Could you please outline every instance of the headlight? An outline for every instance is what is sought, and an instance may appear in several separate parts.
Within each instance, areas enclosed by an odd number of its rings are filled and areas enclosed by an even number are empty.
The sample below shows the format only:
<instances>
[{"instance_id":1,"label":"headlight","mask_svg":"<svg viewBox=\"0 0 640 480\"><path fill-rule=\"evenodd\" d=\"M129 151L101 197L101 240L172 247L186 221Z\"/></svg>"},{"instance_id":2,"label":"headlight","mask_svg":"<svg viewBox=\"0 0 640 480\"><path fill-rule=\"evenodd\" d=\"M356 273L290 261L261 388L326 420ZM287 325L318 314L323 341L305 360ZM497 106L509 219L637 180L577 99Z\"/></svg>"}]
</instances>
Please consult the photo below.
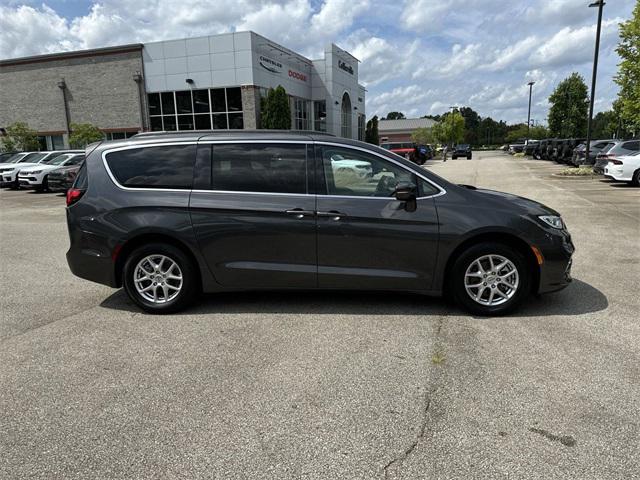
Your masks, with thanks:
<instances>
[{"instance_id":1,"label":"headlight","mask_svg":"<svg viewBox=\"0 0 640 480\"><path fill-rule=\"evenodd\" d=\"M538 218L550 226L557 229L562 229L564 228L564 224L561 217L560 216L544 215L543 216L539 216Z\"/></svg>"},{"instance_id":2,"label":"headlight","mask_svg":"<svg viewBox=\"0 0 640 480\"><path fill-rule=\"evenodd\" d=\"M42 172L42 170L38 170L40 171L32 171L28 172L24 173L26 172L20 172L26 175L30 175L43 173Z\"/></svg>"}]
</instances>

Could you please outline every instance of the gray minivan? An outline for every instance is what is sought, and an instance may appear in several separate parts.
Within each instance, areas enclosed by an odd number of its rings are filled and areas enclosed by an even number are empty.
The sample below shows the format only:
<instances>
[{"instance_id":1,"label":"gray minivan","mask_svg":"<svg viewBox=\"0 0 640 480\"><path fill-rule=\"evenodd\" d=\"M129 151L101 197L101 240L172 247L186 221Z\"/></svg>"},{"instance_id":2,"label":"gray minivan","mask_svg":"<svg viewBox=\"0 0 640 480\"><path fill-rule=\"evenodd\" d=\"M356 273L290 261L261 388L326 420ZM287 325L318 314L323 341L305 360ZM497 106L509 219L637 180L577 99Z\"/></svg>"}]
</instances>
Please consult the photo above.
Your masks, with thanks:
<instances>
[{"instance_id":1,"label":"gray minivan","mask_svg":"<svg viewBox=\"0 0 640 480\"><path fill-rule=\"evenodd\" d=\"M74 275L124 290L141 309L156 313L174 312L189 305L200 292L259 289L312 289L409 291L430 295L448 293L471 312L487 315L503 314L518 306L531 292L542 293L562 289L571 281L570 270L573 245L560 214L536 202L509 194L452 183L391 152L371 144L307 132L227 131L222 132L142 134L126 140L93 144L87 148L85 162L67 196L67 216L70 239L67 260Z\"/></svg>"}]
</instances>

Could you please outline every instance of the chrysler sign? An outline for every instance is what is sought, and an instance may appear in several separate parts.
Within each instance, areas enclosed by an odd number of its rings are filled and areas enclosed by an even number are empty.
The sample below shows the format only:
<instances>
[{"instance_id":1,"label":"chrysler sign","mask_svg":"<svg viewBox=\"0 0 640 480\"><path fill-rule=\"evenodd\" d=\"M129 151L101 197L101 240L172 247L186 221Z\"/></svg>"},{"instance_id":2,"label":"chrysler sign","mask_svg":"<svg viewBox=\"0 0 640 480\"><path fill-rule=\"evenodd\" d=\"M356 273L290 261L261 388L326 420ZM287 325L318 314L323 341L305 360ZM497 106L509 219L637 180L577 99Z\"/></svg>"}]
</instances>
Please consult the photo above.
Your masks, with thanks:
<instances>
[{"instance_id":1,"label":"chrysler sign","mask_svg":"<svg viewBox=\"0 0 640 480\"><path fill-rule=\"evenodd\" d=\"M273 73L281 73L282 65L280 62L276 61L264 56L260 56L259 61L260 65L267 70Z\"/></svg>"}]
</instances>

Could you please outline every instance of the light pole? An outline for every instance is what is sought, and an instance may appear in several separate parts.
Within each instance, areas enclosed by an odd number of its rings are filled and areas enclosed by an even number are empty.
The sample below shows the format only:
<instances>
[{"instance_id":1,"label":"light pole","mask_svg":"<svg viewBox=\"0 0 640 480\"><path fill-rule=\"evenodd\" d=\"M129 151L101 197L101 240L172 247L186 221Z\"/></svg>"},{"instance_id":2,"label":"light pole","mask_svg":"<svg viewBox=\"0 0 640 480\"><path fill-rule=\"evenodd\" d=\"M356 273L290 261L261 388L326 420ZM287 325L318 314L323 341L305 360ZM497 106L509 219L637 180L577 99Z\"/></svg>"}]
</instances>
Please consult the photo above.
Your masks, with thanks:
<instances>
[{"instance_id":1,"label":"light pole","mask_svg":"<svg viewBox=\"0 0 640 480\"><path fill-rule=\"evenodd\" d=\"M587 135L585 153L585 163L590 165L590 149L591 133L595 91L596 83L598 60L600 39L603 8L605 4L604 0L598 0L588 5L590 8L594 7L598 7L598 16L596 33L596 37L592 78L591 92L589 106L589 112L587 130Z\"/></svg>"},{"instance_id":2,"label":"light pole","mask_svg":"<svg viewBox=\"0 0 640 480\"><path fill-rule=\"evenodd\" d=\"M532 87L535 83L535 81L531 81L527 84L529 87L529 95L528 110L527 131L527 145L528 143L530 134L530 130L531 118L530 120L531 112L532 88Z\"/></svg>"}]
</instances>

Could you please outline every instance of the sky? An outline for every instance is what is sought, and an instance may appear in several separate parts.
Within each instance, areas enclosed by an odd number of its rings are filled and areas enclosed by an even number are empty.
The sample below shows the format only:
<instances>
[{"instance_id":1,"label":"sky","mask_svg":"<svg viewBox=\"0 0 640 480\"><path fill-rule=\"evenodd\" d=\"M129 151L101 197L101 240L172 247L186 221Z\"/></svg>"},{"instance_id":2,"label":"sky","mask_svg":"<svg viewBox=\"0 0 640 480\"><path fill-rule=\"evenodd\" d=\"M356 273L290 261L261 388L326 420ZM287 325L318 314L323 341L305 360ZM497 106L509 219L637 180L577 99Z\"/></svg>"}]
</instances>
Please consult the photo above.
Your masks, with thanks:
<instances>
[{"instance_id":1,"label":"sky","mask_svg":"<svg viewBox=\"0 0 640 480\"><path fill-rule=\"evenodd\" d=\"M548 111L547 98L557 84L574 71L580 73L590 86L597 14L597 8L588 8L589 0L160 0L106 0L98 2L83 0L53 0L42 2L0 0L0 59L129 43L165 40L236 31L252 30L312 59L320 58L325 45L331 41L360 59L360 82L367 87L366 106L367 116L384 116L390 111L401 111L408 117L443 113L453 106L470 106L482 116L515 123L527 121L528 81L535 81L531 116L537 123L545 124ZM617 87L613 80L619 60L615 50L620 22L630 18L636 0L608 0L604 9L595 111L608 110L616 97Z\"/></svg>"}]
</instances>

